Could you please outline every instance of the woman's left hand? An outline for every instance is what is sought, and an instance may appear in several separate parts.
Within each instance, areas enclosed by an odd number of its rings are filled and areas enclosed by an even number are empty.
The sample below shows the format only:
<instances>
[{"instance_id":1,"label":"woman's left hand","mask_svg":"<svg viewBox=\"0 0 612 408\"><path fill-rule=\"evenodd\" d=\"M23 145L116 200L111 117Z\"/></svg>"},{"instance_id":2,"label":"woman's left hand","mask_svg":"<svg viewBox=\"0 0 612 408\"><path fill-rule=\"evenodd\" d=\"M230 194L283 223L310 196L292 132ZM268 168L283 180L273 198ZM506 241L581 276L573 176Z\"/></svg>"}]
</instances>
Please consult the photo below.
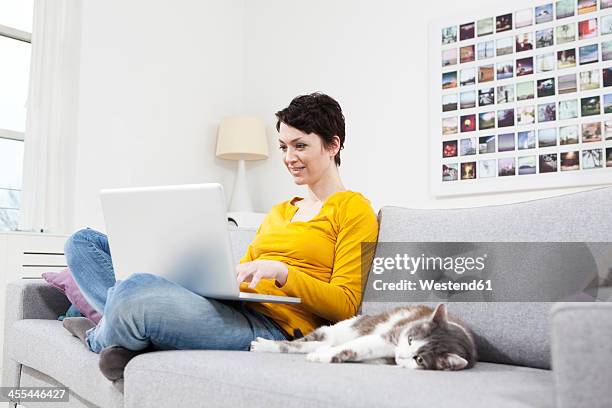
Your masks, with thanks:
<instances>
[{"instance_id":1,"label":"woman's left hand","mask_svg":"<svg viewBox=\"0 0 612 408\"><path fill-rule=\"evenodd\" d=\"M254 289L261 279L275 279L281 287L287 282L288 270L287 265L280 261L268 260L257 260L249 262L243 263L236 266L237 278L238 283L249 282L248 288Z\"/></svg>"}]
</instances>

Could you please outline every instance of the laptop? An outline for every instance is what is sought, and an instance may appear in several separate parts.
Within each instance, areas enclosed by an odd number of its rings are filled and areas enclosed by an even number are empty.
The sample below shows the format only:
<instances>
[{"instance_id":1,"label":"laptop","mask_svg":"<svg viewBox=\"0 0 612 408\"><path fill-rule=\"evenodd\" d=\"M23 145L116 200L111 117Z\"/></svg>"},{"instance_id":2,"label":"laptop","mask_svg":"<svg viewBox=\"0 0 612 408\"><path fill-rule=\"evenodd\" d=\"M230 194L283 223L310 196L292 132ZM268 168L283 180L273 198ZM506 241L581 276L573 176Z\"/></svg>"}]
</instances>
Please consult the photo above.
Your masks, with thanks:
<instances>
[{"instance_id":1,"label":"laptop","mask_svg":"<svg viewBox=\"0 0 612 408\"><path fill-rule=\"evenodd\" d=\"M217 183L113 189L101 189L100 195L115 275L117 280L125 279L134 273L148 273L158 275L176 283L199 295L216 299L238 300L256 302L283 303L300 303L302 299L294 297L267 295L241 292L236 277L235 266L238 262L233 260L223 187Z\"/></svg>"}]
</instances>

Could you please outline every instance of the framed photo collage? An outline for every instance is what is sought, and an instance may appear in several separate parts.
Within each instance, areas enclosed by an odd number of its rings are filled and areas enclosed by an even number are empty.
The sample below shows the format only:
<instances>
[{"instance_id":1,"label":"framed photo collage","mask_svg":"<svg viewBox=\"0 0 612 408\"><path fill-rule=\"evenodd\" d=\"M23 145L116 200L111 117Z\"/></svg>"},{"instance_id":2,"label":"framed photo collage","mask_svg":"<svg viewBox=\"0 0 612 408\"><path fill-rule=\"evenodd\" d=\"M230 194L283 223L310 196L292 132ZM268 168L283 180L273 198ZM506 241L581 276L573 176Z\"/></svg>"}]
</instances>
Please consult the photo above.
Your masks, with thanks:
<instances>
[{"instance_id":1,"label":"framed photo collage","mask_svg":"<svg viewBox=\"0 0 612 408\"><path fill-rule=\"evenodd\" d=\"M441 21L431 26L430 32L430 64L437 64L430 77L432 146L432 184L437 195L446 195L607 183L612 182L612 0L561 0L555 2L539 3L474 18L450 22Z\"/></svg>"}]
</instances>

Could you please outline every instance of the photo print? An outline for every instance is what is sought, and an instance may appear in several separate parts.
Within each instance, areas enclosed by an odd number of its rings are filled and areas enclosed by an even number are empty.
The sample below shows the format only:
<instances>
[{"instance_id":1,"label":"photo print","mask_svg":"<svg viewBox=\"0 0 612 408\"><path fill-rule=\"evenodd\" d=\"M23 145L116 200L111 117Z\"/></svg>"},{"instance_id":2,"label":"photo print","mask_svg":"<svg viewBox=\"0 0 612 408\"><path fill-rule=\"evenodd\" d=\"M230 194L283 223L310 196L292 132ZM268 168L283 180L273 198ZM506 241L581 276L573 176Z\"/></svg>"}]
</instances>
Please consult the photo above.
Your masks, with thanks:
<instances>
[{"instance_id":1,"label":"photo print","mask_svg":"<svg viewBox=\"0 0 612 408\"><path fill-rule=\"evenodd\" d=\"M494 65L490 65L482 66L478 68L478 82L481 83L493 81L495 78L495 74Z\"/></svg>"},{"instance_id":2,"label":"photo print","mask_svg":"<svg viewBox=\"0 0 612 408\"><path fill-rule=\"evenodd\" d=\"M442 121L442 131L443 135L446 135L455 134L458 132L457 117L449 117L447 118L443 118Z\"/></svg>"},{"instance_id":3,"label":"photo print","mask_svg":"<svg viewBox=\"0 0 612 408\"><path fill-rule=\"evenodd\" d=\"M466 63L470 62L475 61L475 47L472 43L472 45L465 46L460 48L460 63Z\"/></svg>"},{"instance_id":4,"label":"photo print","mask_svg":"<svg viewBox=\"0 0 612 408\"><path fill-rule=\"evenodd\" d=\"M610 41L606 41L601 43L602 53L602 61L605 61L612 60L612 40Z\"/></svg>"},{"instance_id":5,"label":"photo print","mask_svg":"<svg viewBox=\"0 0 612 408\"><path fill-rule=\"evenodd\" d=\"M574 67L576 66L576 52L574 48L563 50L557 52L557 69L562 69Z\"/></svg>"},{"instance_id":6,"label":"photo print","mask_svg":"<svg viewBox=\"0 0 612 408\"><path fill-rule=\"evenodd\" d=\"M477 44L477 54L478 60L488 59L489 58L493 58L494 56L495 51L494 46L494 42L492 39L491 41L487 41L483 42Z\"/></svg>"},{"instance_id":7,"label":"photo print","mask_svg":"<svg viewBox=\"0 0 612 408\"><path fill-rule=\"evenodd\" d=\"M442 45L454 43L457 41L457 27L455 26L450 26L452 27L447 27L442 29Z\"/></svg>"},{"instance_id":8,"label":"photo print","mask_svg":"<svg viewBox=\"0 0 612 408\"><path fill-rule=\"evenodd\" d=\"M535 110L533 105L529 105L527 106L521 106L517 108L517 125L526 125L535 123Z\"/></svg>"},{"instance_id":9,"label":"photo print","mask_svg":"<svg viewBox=\"0 0 612 408\"><path fill-rule=\"evenodd\" d=\"M475 155L477 152L477 141L476 143L477 137L472 137L474 138L470 138L462 139L460 141L460 155L463 156Z\"/></svg>"},{"instance_id":10,"label":"photo print","mask_svg":"<svg viewBox=\"0 0 612 408\"><path fill-rule=\"evenodd\" d=\"M565 94L570 93L577 92L577 86L576 73L572 74L563 75L558 77L558 94Z\"/></svg>"},{"instance_id":11,"label":"photo print","mask_svg":"<svg viewBox=\"0 0 612 408\"><path fill-rule=\"evenodd\" d=\"M498 62L496 66L497 68L497 80L507 79L508 78L512 78L513 76L513 69L514 65L512 60L507 60L509 61Z\"/></svg>"},{"instance_id":12,"label":"photo print","mask_svg":"<svg viewBox=\"0 0 612 408\"><path fill-rule=\"evenodd\" d=\"M554 70L555 66L555 54L551 52L552 53L541 54L536 56L536 72L539 73L550 71Z\"/></svg>"},{"instance_id":13,"label":"photo print","mask_svg":"<svg viewBox=\"0 0 612 408\"><path fill-rule=\"evenodd\" d=\"M542 48L552 46L554 45L554 39L553 28L549 28L543 30L537 31L535 38L536 48Z\"/></svg>"},{"instance_id":14,"label":"photo print","mask_svg":"<svg viewBox=\"0 0 612 408\"><path fill-rule=\"evenodd\" d=\"M579 40L588 39L597 37L597 19L595 18L581 21L578 22L578 32Z\"/></svg>"},{"instance_id":15,"label":"photo print","mask_svg":"<svg viewBox=\"0 0 612 408\"><path fill-rule=\"evenodd\" d=\"M593 96L591 97L581 98L581 116L588 116L599 115L601 110L600 103L600 96Z\"/></svg>"},{"instance_id":16,"label":"photo print","mask_svg":"<svg viewBox=\"0 0 612 408\"><path fill-rule=\"evenodd\" d=\"M498 135L498 151L500 152L513 151L515 150L515 137L514 133L509 133L507 134L502 134Z\"/></svg>"},{"instance_id":17,"label":"photo print","mask_svg":"<svg viewBox=\"0 0 612 408\"><path fill-rule=\"evenodd\" d=\"M582 161L582 170L601 168L603 167L603 154L602 149L591 149L587 150L583 150L581 159Z\"/></svg>"},{"instance_id":18,"label":"photo print","mask_svg":"<svg viewBox=\"0 0 612 408\"><path fill-rule=\"evenodd\" d=\"M443 182L450 181L454 181L458 180L458 163L451 163L449 164L443 164L442 167L442 180Z\"/></svg>"},{"instance_id":19,"label":"photo print","mask_svg":"<svg viewBox=\"0 0 612 408\"><path fill-rule=\"evenodd\" d=\"M491 135L487 136L483 136L479 137L479 154L495 153L496 151L496 139L495 135Z\"/></svg>"},{"instance_id":20,"label":"photo print","mask_svg":"<svg viewBox=\"0 0 612 408\"><path fill-rule=\"evenodd\" d=\"M612 34L612 14L607 14L609 15L602 16L600 19L600 31L601 35L605 35Z\"/></svg>"},{"instance_id":21,"label":"photo print","mask_svg":"<svg viewBox=\"0 0 612 408\"><path fill-rule=\"evenodd\" d=\"M603 104L604 114L612 113L612 94L605 94L603 97Z\"/></svg>"},{"instance_id":22,"label":"photo print","mask_svg":"<svg viewBox=\"0 0 612 408\"><path fill-rule=\"evenodd\" d=\"M533 23L533 8L529 8L521 10L515 12L515 30L523 27L531 26Z\"/></svg>"},{"instance_id":23,"label":"photo print","mask_svg":"<svg viewBox=\"0 0 612 408\"><path fill-rule=\"evenodd\" d=\"M461 168L460 166L461 172L460 171L461 176L461 180L477 179L476 178L476 162L464 162L466 163L461 163Z\"/></svg>"},{"instance_id":24,"label":"photo print","mask_svg":"<svg viewBox=\"0 0 612 408\"><path fill-rule=\"evenodd\" d=\"M556 27L556 41L557 45L559 45L575 41L576 35L575 23L568 23L570 24L561 25Z\"/></svg>"},{"instance_id":25,"label":"photo print","mask_svg":"<svg viewBox=\"0 0 612 408\"><path fill-rule=\"evenodd\" d=\"M556 2L556 18L561 19L571 17L575 15L575 8L576 0L560 0Z\"/></svg>"},{"instance_id":26,"label":"photo print","mask_svg":"<svg viewBox=\"0 0 612 408\"><path fill-rule=\"evenodd\" d=\"M465 86L472 85L476 84L476 68L468 68L460 71L460 86Z\"/></svg>"},{"instance_id":27,"label":"photo print","mask_svg":"<svg viewBox=\"0 0 612 408\"><path fill-rule=\"evenodd\" d=\"M555 95L555 78L547 78L541 79L536 81L537 87L537 94L538 98L546 97Z\"/></svg>"},{"instance_id":28,"label":"photo print","mask_svg":"<svg viewBox=\"0 0 612 408\"><path fill-rule=\"evenodd\" d=\"M579 15L585 14L597 11L597 0L578 0L577 4L578 14Z\"/></svg>"},{"instance_id":29,"label":"photo print","mask_svg":"<svg viewBox=\"0 0 612 408\"><path fill-rule=\"evenodd\" d=\"M442 111L445 112L457 110L458 106L457 95L455 94L447 94L442 97Z\"/></svg>"},{"instance_id":30,"label":"photo print","mask_svg":"<svg viewBox=\"0 0 612 408\"><path fill-rule=\"evenodd\" d=\"M605 140L612 140L612 121L605 121L604 124L605 136Z\"/></svg>"},{"instance_id":31,"label":"photo print","mask_svg":"<svg viewBox=\"0 0 612 408\"><path fill-rule=\"evenodd\" d=\"M612 68L605 68L601 71L603 71L603 85L604 87L608 87L612 86Z\"/></svg>"},{"instance_id":32,"label":"photo print","mask_svg":"<svg viewBox=\"0 0 612 408\"><path fill-rule=\"evenodd\" d=\"M468 132L475 131L476 129L476 115L474 114L470 114L468 115L464 115L460 117L460 131L463 132Z\"/></svg>"},{"instance_id":33,"label":"photo print","mask_svg":"<svg viewBox=\"0 0 612 408\"><path fill-rule=\"evenodd\" d=\"M608 147L607 149L606 147L606 167L612 167L612 147Z\"/></svg>"},{"instance_id":34,"label":"photo print","mask_svg":"<svg viewBox=\"0 0 612 408\"><path fill-rule=\"evenodd\" d=\"M507 31L512 29L512 13L508 14L502 15L496 17L496 31L497 33Z\"/></svg>"},{"instance_id":35,"label":"photo print","mask_svg":"<svg viewBox=\"0 0 612 408\"><path fill-rule=\"evenodd\" d=\"M579 61L580 65L584 65L598 62L598 57L599 53L598 48L598 44L594 44L586 46L579 47Z\"/></svg>"},{"instance_id":36,"label":"photo print","mask_svg":"<svg viewBox=\"0 0 612 408\"><path fill-rule=\"evenodd\" d=\"M600 9L604 9L612 7L612 0L601 0L600 3Z\"/></svg>"},{"instance_id":37,"label":"photo print","mask_svg":"<svg viewBox=\"0 0 612 408\"><path fill-rule=\"evenodd\" d=\"M545 128L538 130L538 147L541 148L546 147L557 146L557 133L556 128Z\"/></svg>"},{"instance_id":38,"label":"photo print","mask_svg":"<svg viewBox=\"0 0 612 408\"><path fill-rule=\"evenodd\" d=\"M518 174L521 175L536 174L536 156L524 156L518 158Z\"/></svg>"},{"instance_id":39,"label":"photo print","mask_svg":"<svg viewBox=\"0 0 612 408\"><path fill-rule=\"evenodd\" d=\"M559 144L564 145L577 144L579 141L579 131L577 125L570 125L568 126L564 126L559 128Z\"/></svg>"},{"instance_id":40,"label":"photo print","mask_svg":"<svg viewBox=\"0 0 612 408\"><path fill-rule=\"evenodd\" d=\"M514 89L514 84L508 84L510 85L498 86L497 89L497 96L498 104L513 102L515 98Z\"/></svg>"},{"instance_id":41,"label":"photo print","mask_svg":"<svg viewBox=\"0 0 612 408\"><path fill-rule=\"evenodd\" d=\"M535 7L535 18L536 24L540 24L552 21L553 19L553 3L547 4Z\"/></svg>"},{"instance_id":42,"label":"photo print","mask_svg":"<svg viewBox=\"0 0 612 408\"><path fill-rule=\"evenodd\" d=\"M529 130L525 131L518 132L517 137L517 150L523 150L534 149L536 145L535 138L535 130Z\"/></svg>"},{"instance_id":43,"label":"photo print","mask_svg":"<svg viewBox=\"0 0 612 408\"><path fill-rule=\"evenodd\" d=\"M484 130L488 129L495 128L495 112L482 112L480 113L479 114L479 130Z\"/></svg>"},{"instance_id":44,"label":"photo print","mask_svg":"<svg viewBox=\"0 0 612 408\"><path fill-rule=\"evenodd\" d=\"M582 129L582 143L601 142L602 138L601 122L592 122L588 123L584 123L581 125Z\"/></svg>"},{"instance_id":45,"label":"photo print","mask_svg":"<svg viewBox=\"0 0 612 408\"><path fill-rule=\"evenodd\" d=\"M468 23L460 25L460 41L466 40L474 38L475 34L475 22L470 22L472 23Z\"/></svg>"},{"instance_id":46,"label":"photo print","mask_svg":"<svg viewBox=\"0 0 612 408\"><path fill-rule=\"evenodd\" d=\"M514 126L514 109L503 109L505 110L501 110L497 111L497 118L498 124L497 126L501 128L502 127Z\"/></svg>"},{"instance_id":47,"label":"photo print","mask_svg":"<svg viewBox=\"0 0 612 408\"><path fill-rule=\"evenodd\" d=\"M500 56L513 54L514 50L513 38L511 37L507 37L505 38L501 38L496 40L496 54L498 57Z\"/></svg>"},{"instance_id":48,"label":"photo print","mask_svg":"<svg viewBox=\"0 0 612 408\"><path fill-rule=\"evenodd\" d=\"M481 106L485 106L490 105L495 103L495 95L494 88L483 88L478 91L478 105Z\"/></svg>"},{"instance_id":49,"label":"photo print","mask_svg":"<svg viewBox=\"0 0 612 408\"><path fill-rule=\"evenodd\" d=\"M595 70L584 71L579 73L580 81L580 90L585 91L599 88L600 84L599 83L599 70L595 69Z\"/></svg>"},{"instance_id":50,"label":"photo print","mask_svg":"<svg viewBox=\"0 0 612 408\"><path fill-rule=\"evenodd\" d=\"M450 66L452 65L456 65L457 63L457 51L454 47L450 49L442 51L442 67Z\"/></svg>"},{"instance_id":51,"label":"photo print","mask_svg":"<svg viewBox=\"0 0 612 408\"><path fill-rule=\"evenodd\" d=\"M580 169L580 156L579 151L572 151L570 152L564 152L560 153L560 171L574 171Z\"/></svg>"},{"instance_id":52,"label":"photo print","mask_svg":"<svg viewBox=\"0 0 612 408\"><path fill-rule=\"evenodd\" d=\"M493 34L494 28L494 20L491 16L491 18L487 18L479 20L478 19L477 26L477 34L479 37L488 35Z\"/></svg>"},{"instance_id":53,"label":"photo print","mask_svg":"<svg viewBox=\"0 0 612 408\"><path fill-rule=\"evenodd\" d=\"M556 119L556 103L547 103L538 105L538 123L553 121L557 120Z\"/></svg>"},{"instance_id":54,"label":"photo print","mask_svg":"<svg viewBox=\"0 0 612 408\"><path fill-rule=\"evenodd\" d=\"M476 107L476 91L468 91L466 92L462 92L460 95L460 109L467 109Z\"/></svg>"},{"instance_id":55,"label":"photo print","mask_svg":"<svg viewBox=\"0 0 612 408\"><path fill-rule=\"evenodd\" d=\"M539 173L549 173L557 171L557 156L556 152L551 154L545 154L539 155Z\"/></svg>"},{"instance_id":56,"label":"photo print","mask_svg":"<svg viewBox=\"0 0 612 408\"><path fill-rule=\"evenodd\" d=\"M521 101L535 98L534 97L534 81L527 81L521 82L516 84L516 95L517 101Z\"/></svg>"},{"instance_id":57,"label":"photo print","mask_svg":"<svg viewBox=\"0 0 612 408\"><path fill-rule=\"evenodd\" d=\"M514 176L516 173L515 164L515 160L514 156L509 158L502 158L498 159L498 174L500 177L507 176Z\"/></svg>"},{"instance_id":58,"label":"photo print","mask_svg":"<svg viewBox=\"0 0 612 408\"><path fill-rule=\"evenodd\" d=\"M528 57L526 58L517 59L516 61L516 76L524 76L533 74L533 57Z\"/></svg>"},{"instance_id":59,"label":"photo print","mask_svg":"<svg viewBox=\"0 0 612 408\"><path fill-rule=\"evenodd\" d=\"M458 151L457 140L451 140L449 141L444 141L442 147L442 157L444 158L453 157L457 157Z\"/></svg>"},{"instance_id":60,"label":"photo print","mask_svg":"<svg viewBox=\"0 0 612 408\"><path fill-rule=\"evenodd\" d=\"M534 48L533 43L533 35L531 32L523 33L516 35L516 39L515 48L517 53L525 51L529 51L533 49Z\"/></svg>"},{"instance_id":61,"label":"photo print","mask_svg":"<svg viewBox=\"0 0 612 408\"><path fill-rule=\"evenodd\" d=\"M497 161L495 159L491 159L489 160L480 160L479 162L479 166L478 170L479 174L479 178L488 178L495 177L497 173L496 164Z\"/></svg>"},{"instance_id":62,"label":"photo print","mask_svg":"<svg viewBox=\"0 0 612 408\"><path fill-rule=\"evenodd\" d=\"M456 70L451 72L447 72L442 74L442 89L447 89L456 88L457 86L457 74Z\"/></svg>"},{"instance_id":63,"label":"photo print","mask_svg":"<svg viewBox=\"0 0 612 408\"><path fill-rule=\"evenodd\" d=\"M560 121L561 120L573 119L578 117L579 109L577 100L566 100L564 101L559 101L558 117Z\"/></svg>"}]
</instances>

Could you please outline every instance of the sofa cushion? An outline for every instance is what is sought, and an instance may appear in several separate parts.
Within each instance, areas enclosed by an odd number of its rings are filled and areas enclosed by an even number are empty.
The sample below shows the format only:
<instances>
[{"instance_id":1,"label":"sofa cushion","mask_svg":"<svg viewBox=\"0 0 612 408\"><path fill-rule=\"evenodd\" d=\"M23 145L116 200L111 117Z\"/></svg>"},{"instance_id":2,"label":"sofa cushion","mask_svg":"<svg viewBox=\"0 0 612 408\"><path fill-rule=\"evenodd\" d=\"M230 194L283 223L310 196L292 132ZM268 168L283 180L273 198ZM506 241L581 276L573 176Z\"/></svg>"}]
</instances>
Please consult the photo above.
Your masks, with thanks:
<instances>
[{"instance_id":1,"label":"sofa cushion","mask_svg":"<svg viewBox=\"0 0 612 408\"><path fill-rule=\"evenodd\" d=\"M433 407L497 407L536 406L542 408L554 406L552 371L479 362L474 369L455 372L402 369L396 366L356 364L323 364L306 362L303 355L240 352L234 351L210 351L190 350L153 352L140 355L128 364L125 375L125 407L130 408L154 406L172 396L174 406L250 407L255 406L278 407L331 406L354 407L388 406Z\"/></svg>"},{"instance_id":2,"label":"sofa cushion","mask_svg":"<svg viewBox=\"0 0 612 408\"><path fill-rule=\"evenodd\" d=\"M378 240L382 242L612 242L612 217L608 208L612 198L612 188L606 187L577 193L513 204L457 209L411 209L396 207L382 207L379 216L380 228ZM550 368L549 311L552 303L515 302L503 302L478 304L456 302L449 305L449 311L461 317L474 329L479 348L480 357L485 361L516 364L544 368ZM406 303L410 304L411 300L408 291L403 302L369 302L371 287L367 285L362 306L363 313L374 313ZM593 214L597 215L597 227L593 226Z\"/></svg>"},{"instance_id":3,"label":"sofa cushion","mask_svg":"<svg viewBox=\"0 0 612 408\"><path fill-rule=\"evenodd\" d=\"M49 376L66 386L85 400L102 407L123 407L123 381L111 382L102 375L98 367L99 355L87 350L79 340L62 327L62 322L55 320L27 319L15 322L11 327L8 336L6 349L10 358L22 364Z\"/></svg>"}]
</instances>

